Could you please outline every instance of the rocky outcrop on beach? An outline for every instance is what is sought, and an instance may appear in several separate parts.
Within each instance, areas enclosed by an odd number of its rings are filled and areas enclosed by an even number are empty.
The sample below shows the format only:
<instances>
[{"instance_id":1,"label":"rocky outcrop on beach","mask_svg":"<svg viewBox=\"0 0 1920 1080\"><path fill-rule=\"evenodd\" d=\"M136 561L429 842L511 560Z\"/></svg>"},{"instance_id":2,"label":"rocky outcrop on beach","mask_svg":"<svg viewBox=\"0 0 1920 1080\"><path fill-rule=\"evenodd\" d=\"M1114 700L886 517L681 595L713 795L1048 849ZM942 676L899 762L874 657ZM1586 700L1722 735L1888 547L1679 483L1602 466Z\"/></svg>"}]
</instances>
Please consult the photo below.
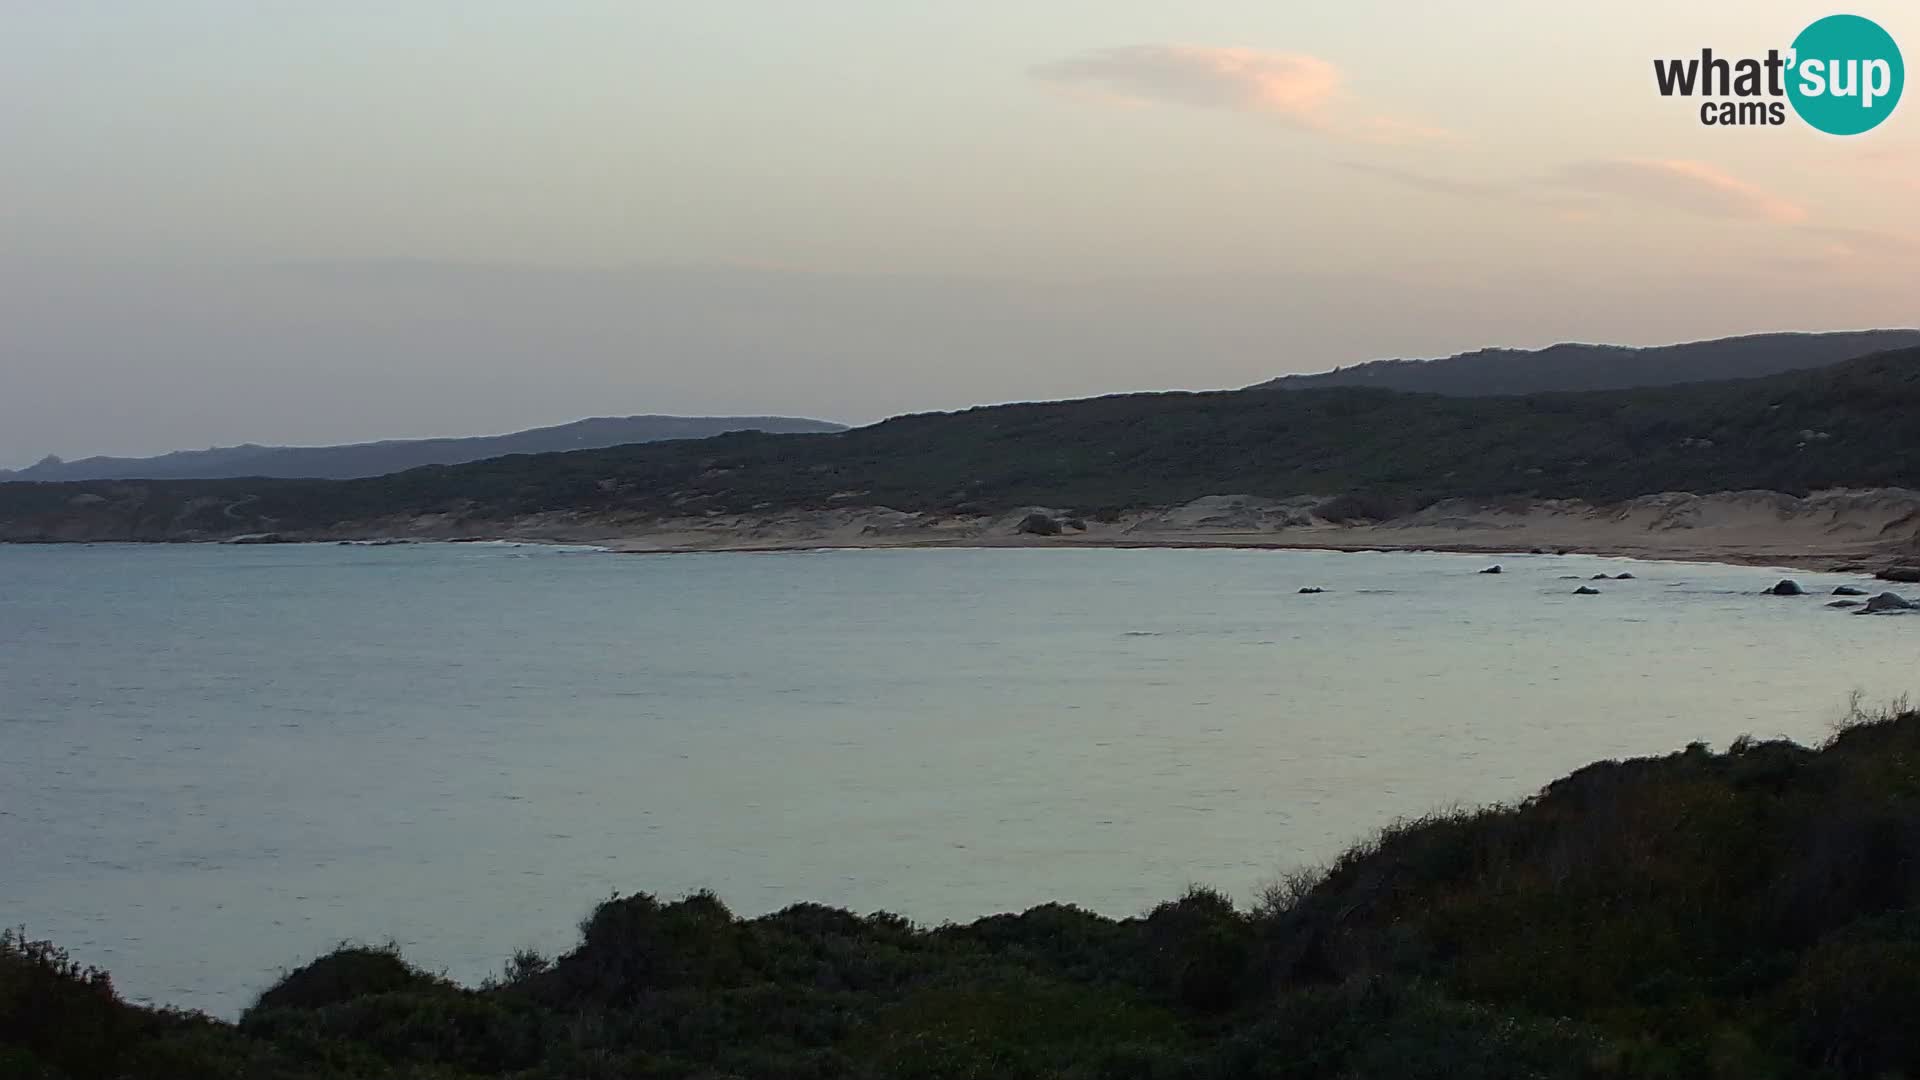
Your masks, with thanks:
<instances>
[{"instance_id":1,"label":"rocky outcrop on beach","mask_svg":"<svg viewBox=\"0 0 1920 1080\"><path fill-rule=\"evenodd\" d=\"M1877 614L1912 611L1920 606L1908 599L1892 592L1883 592L1867 600L1861 610L1861 614Z\"/></svg>"},{"instance_id":2,"label":"rocky outcrop on beach","mask_svg":"<svg viewBox=\"0 0 1920 1080\"><path fill-rule=\"evenodd\" d=\"M1037 536L1058 536L1062 531L1062 524L1050 516L1040 513L1030 513L1023 517L1015 527L1015 533Z\"/></svg>"}]
</instances>

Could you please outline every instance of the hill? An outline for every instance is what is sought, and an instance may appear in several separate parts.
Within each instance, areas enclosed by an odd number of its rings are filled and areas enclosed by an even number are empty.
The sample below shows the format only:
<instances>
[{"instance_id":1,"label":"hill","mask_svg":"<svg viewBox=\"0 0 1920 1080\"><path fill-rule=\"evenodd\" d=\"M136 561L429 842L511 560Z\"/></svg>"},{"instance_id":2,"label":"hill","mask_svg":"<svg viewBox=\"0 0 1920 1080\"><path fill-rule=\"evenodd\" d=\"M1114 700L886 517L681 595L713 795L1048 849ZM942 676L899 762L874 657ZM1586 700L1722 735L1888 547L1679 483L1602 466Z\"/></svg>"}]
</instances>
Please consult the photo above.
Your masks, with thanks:
<instances>
[{"instance_id":1,"label":"hill","mask_svg":"<svg viewBox=\"0 0 1920 1080\"><path fill-rule=\"evenodd\" d=\"M176 452L147 458L92 457L67 462L53 456L27 469L11 472L0 469L0 480L51 482L116 478L193 479L238 477L319 478L343 479L375 476L428 465L456 464L506 455L590 449L672 439L703 438L732 431L755 430L777 433L845 431L844 424L782 417L686 417L647 415L599 418L493 436L382 441L358 444L311 447L245 445Z\"/></svg>"},{"instance_id":2,"label":"hill","mask_svg":"<svg viewBox=\"0 0 1920 1080\"><path fill-rule=\"evenodd\" d=\"M1374 361L1322 373L1284 376L1248 388L1255 390L1300 390L1333 387L1363 387L1460 396L1484 396L1631 388L1756 377L1824 366L1881 351L1920 346L1920 330L1875 330L1853 332L1764 334L1648 348L1565 343L1540 350L1485 349L1438 359L1399 359Z\"/></svg>"},{"instance_id":3,"label":"hill","mask_svg":"<svg viewBox=\"0 0 1920 1080\"><path fill-rule=\"evenodd\" d=\"M710 893L665 903L643 893L607 900L582 923L578 946L557 958L518 953L492 983L468 989L409 965L396 950L346 946L284 976L235 1024L132 1006L115 995L110 978L11 932L0 936L0 1073L53 1080L152 1078L518 1077L959 1078L1420 1078L1796 1077L1862 1079L1920 1074L1920 714L1856 721L1820 749L1743 739L1721 754L1698 743L1666 757L1591 764L1517 805L1441 814L1392 826L1323 869L1285 878L1248 911L1199 887L1136 918L1113 920L1061 903L929 930L884 912L866 916L804 903L758 918L738 918Z\"/></svg>"},{"instance_id":4,"label":"hill","mask_svg":"<svg viewBox=\"0 0 1920 1080\"><path fill-rule=\"evenodd\" d=\"M1830 487L1920 486L1920 348L1760 379L1628 390L1467 399L1346 387L1281 395L1237 392L1144 394L901 417L836 435L739 434L557 454L519 455L356 480L97 481L68 484L0 484L0 539L206 539L252 532L277 532L321 538L379 535L428 516L443 533L482 533L529 514L562 514L609 523L656 517L871 505L908 510L994 511L1041 503L1093 515L1125 508L1172 506L1210 493L1356 493L1408 510L1447 497L1569 497L1600 501L1656 492L1767 489L1797 494Z\"/></svg>"}]
</instances>

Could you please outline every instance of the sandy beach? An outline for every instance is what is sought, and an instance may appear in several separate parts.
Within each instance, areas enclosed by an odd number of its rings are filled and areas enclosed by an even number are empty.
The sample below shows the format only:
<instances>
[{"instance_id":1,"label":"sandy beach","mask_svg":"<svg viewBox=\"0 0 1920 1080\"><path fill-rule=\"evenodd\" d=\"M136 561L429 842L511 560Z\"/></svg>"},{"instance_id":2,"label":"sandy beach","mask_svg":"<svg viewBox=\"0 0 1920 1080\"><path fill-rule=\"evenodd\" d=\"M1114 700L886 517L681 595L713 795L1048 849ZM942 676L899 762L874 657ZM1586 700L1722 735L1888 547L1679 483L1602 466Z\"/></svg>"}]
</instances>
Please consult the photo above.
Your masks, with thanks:
<instances>
[{"instance_id":1,"label":"sandy beach","mask_svg":"<svg viewBox=\"0 0 1920 1080\"><path fill-rule=\"evenodd\" d=\"M1072 507L1026 507L989 517L906 512L873 506L760 515L718 515L641 520L551 514L525 519L487 535L505 539L591 542L625 553L765 551L829 548L953 547L1212 547L1582 553L1826 569L1842 566L1876 569L1920 561L1920 491L1884 490L1819 492L1804 498L1764 491L1710 494L1664 493L1599 506L1575 500L1448 500L1391 520L1342 524L1316 515L1324 496L1272 499L1243 495L1212 495L1166 510L1134 512L1104 519L1078 515ZM415 522L397 532L423 538L451 523ZM1030 522L1036 516L1059 527Z\"/></svg>"}]
</instances>

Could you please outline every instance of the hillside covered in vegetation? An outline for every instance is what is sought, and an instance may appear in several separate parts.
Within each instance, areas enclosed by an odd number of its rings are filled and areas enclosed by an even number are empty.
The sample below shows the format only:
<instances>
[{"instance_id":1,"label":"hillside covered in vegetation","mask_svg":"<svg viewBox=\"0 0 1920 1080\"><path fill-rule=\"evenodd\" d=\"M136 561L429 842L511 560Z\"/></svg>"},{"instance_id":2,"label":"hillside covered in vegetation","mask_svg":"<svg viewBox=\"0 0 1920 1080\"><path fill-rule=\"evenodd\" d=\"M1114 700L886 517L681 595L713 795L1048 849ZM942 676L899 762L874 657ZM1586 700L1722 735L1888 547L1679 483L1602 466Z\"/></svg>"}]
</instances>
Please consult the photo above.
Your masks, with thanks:
<instances>
[{"instance_id":1,"label":"hillside covered in vegetation","mask_svg":"<svg viewBox=\"0 0 1920 1080\"><path fill-rule=\"evenodd\" d=\"M1920 714L1854 722L1818 751L1785 742L1740 741L1721 754L1699 744L1662 758L1592 764L1517 805L1400 823L1318 872L1291 877L1247 911L1199 888L1138 918L1114 920L1061 904L934 929L805 904L744 920L704 893L666 904L643 894L610 899L587 917L576 948L554 959L518 954L490 984L466 989L415 968L391 949L345 947L286 975L234 1024L125 1004L105 976L14 934L0 940L0 1076L54 1080L373 1077L660 1078L954 1077L1271 1078L1882 1077L1920 1074Z\"/></svg>"},{"instance_id":2,"label":"hillside covered in vegetation","mask_svg":"<svg viewBox=\"0 0 1920 1080\"><path fill-rule=\"evenodd\" d=\"M1761 334L1652 347L1564 343L1538 350L1486 349L1441 358L1378 360L1319 373L1282 376L1249 389L1304 390L1338 386L1363 387L1464 396L1482 396L1630 388L1757 377L1824 366L1878 352L1920 346L1920 330L1871 330L1846 332Z\"/></svg>"},{"instance_id":3,"label":"hillside covered in vegetation","mask_svg":"<svg viewBox=\"0 0 1920 1080\"><path fill-rule=\"evenodd\" d=\"M1216 492L1276 496L1357 493L1406 509L1447 497L1576 497L1599 501L1656 492L1770 489L1797 494L1827 487L1920 486L1920 348L1759 379L1616 391L1466 399L1347 388L1285 393L1245 392L1143 394L907 416L835 435L741 434L559 454L519 455L351 481L237 480L0 484L0 539L201 540L266 530L321 538L379 534L394 520L438 514L448 529L475 532L528 514L567 513L606 520L863 505L986 513L1037 503L1086 513L1171 505Z\"/></svg>"}]
</instances>

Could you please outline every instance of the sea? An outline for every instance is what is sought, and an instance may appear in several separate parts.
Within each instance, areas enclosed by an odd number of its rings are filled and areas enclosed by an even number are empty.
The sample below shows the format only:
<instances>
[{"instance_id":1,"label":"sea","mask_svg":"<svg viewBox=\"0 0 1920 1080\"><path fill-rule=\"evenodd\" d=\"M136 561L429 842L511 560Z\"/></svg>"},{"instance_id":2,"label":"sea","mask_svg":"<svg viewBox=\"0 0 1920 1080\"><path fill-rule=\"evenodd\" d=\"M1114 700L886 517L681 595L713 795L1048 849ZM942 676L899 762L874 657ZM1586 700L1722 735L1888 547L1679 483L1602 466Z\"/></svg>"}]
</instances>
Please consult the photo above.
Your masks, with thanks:
<instances>
[{"instance_id":1,"label":"sea","mask_svg":"<svg viewBox=\"0 0 1920 1080\"><path fill-rule=\"evenodd\" d=\"M712 891L742 916L810 901L938 924L1060 900L1119 917L1143 912L1198 882L1247 900L1285 873L1321 864L1399 818L1521 799L1585 763L1754 737L1819 742L1859 700L1878 706L1920 687L1920 617L1859 617L1824 605L1852 575L1580 556L1225 550L953 549L651 555L515 544L0 546L0 921L106 969L129 998L234 1017L280 974L344 941L395 943L420 967L477 983L519 949L566 950L591 906L615 894ZM1799 580L1808 596L1762 595L1781 576Z\"/></svg>"}]
</instances>

